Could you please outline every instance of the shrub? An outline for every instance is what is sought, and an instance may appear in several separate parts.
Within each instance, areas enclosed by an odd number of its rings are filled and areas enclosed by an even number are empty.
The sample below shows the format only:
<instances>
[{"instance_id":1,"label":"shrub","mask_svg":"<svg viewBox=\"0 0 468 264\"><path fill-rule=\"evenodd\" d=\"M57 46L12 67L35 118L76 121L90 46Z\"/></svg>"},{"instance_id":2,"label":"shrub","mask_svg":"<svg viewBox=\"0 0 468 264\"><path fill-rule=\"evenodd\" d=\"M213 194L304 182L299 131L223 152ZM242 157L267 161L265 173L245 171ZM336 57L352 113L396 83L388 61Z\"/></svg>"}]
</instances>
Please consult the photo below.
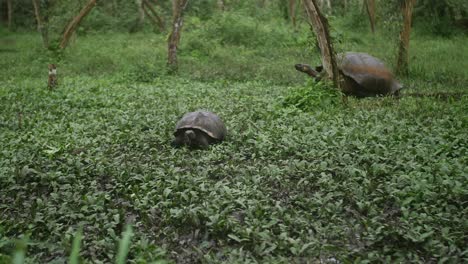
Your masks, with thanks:
<instances>
[{"instance_id":1,"label":"shrub","mask_svg":"<svg viewBox=\"0 0 468 264\"><path fill-rule=\"evenodd\" d=\"M250 47L254 47L272 45L278 45L278 43L289 43L290 39L289 32L286 32L285 27L278 27L278 23L261 23L253 18L236 12L226 12L204 23L203 27L201 27L194 33L198 33L201 39L214 40L224 45L234 45Z\"/></svg>"},{"instance_id":2,"label":"shrub","mask_svg":"<svg viewBox=\"0 0 468 264\"><path fill-rule=\"evenodd\" d=\"M288 107L295 107L304 111L311 111L318 110L330 106L335 106L339 104L339 100L341 95L339 91L331 87L329 83L319 82L317 83L312 81L306 86L300 87L291 91L283 100L283 106Z\"/></svg>"}]
</instances>

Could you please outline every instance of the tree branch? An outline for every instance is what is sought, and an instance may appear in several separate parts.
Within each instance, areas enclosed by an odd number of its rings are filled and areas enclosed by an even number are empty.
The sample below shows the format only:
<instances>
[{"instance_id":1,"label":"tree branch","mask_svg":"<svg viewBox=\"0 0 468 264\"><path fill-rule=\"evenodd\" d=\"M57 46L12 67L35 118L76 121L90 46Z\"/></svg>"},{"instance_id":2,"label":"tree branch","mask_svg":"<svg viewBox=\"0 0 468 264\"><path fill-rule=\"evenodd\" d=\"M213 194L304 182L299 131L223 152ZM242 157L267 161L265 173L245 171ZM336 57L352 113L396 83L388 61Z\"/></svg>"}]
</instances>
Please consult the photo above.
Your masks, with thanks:
<instances>
[{"instance_id":1,"label":"tree branch","mask_svg":"<svg viewBox=\"0 0 468 264\"><path fill-rule=\"evenodd\" d=\"M82 20L92 9L96 4L96 0L90 0L75 18L69 23L64 31L63 35L62 40L59 45L61 49L65 49L68 44L70 38Z\"/></svg>"}]
</instances>

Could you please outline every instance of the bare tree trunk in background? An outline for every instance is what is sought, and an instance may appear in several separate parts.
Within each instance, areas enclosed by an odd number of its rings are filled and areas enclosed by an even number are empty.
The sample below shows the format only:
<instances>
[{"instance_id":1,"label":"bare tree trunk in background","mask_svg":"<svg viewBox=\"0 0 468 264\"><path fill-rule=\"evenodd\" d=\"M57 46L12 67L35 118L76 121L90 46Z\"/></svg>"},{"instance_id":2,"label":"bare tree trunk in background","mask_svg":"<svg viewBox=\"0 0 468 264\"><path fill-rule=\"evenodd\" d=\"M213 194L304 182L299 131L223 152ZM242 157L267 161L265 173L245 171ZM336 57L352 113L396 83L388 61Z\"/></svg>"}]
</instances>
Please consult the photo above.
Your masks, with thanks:
<instances>
[{"instance_id":1,"label":"bare tree trunk in background","mask_svg":"<svg viewBox=\"0 0 468 264\"><path fill-rule=\"evenodd\" d=\"M187 5L188 0L172 0L173 16L172 31L169 37L168 42L168 60L167 65L169 72L177 72L178 68L177 57L177 50L180 39L180 36L183 24L183 12Z\"/></svg>"},{"instance_id":2,"label":"bare tree trunk in background","mask_svg":"<svg viewBox=\"0 0 468 264\"><path fill-rule=\"evenodd\" d=\"M263 8L266 6L266 0L259 0L259 6Z\"/></svg>"},{"instance_id":3,"label":"bare tree trunk in background","mask_svg":"<svg viewBox=\"0 0 468 264\"><path fill-rule=\"evenodd\" d=\"M322 64L325 71L328 77L332 79L335 86L340 88L340 81L339 71L337 65L336 58L330 36L327 19L323 16L318 7L316 0L304 0L304 7L308 16L311 25L315 33L321 53Z\"/></svg>"},{"instance_id":4,"label":"bare tree trunk in background","mask_svg":"<svg viewBox=\"0 0 468 264\"><path fill-rule=\"evenodd\" d=\"M322 9L324 13L327 12L331 12L331 0L318 0L318 4L317 6L321 11Z\"/></svg>"},{"instance_id":5,"label":"bare tree trunk in background","mask_svg":"<svg viewBox=\"0 0 468 264\"><path fill-rule=\"evenodd\" d=\"M293 27L296 28L296 0L289 0L289 14Z\"/></svg>"},{"instance_id":6,"label":"bare tree trunk in background","mask_svg":"<svg viewBox=\"0 0 468 264\"><path fill-rule=\"evenodd\" d=\"M32 0L33 6L34 8L34 12L37 24L37 29L40 33L42 24L43 24L42 19L40 15L40 7L39 0Z\"/></svg>"},{"instance_id":7,"label":"bare tree trunk in background","mask_svg":"<svg viewBox=\"0 0 468 264\"><path fill-rule=\"evenodd\" d=\"M410 38L412 19L412 14L413 10L416 0L404 0L401 7L403 16L403 27L400 33L399 49L398 54L398 58L396 68L396 72L399 74L408 74L409 56L409 50Z\"/></svg>"},{"instance_id":8,"label":"bare tree trunk in background","mask_svg":"<svg viewBox=\"0 0 468 264\"><path fill-rule=\"evenodd\" d=\"M138 16L137 20L130 30L130 32L135 32L141 30L141 29L143 25L145 16L145 12L143 7L143 3L142 0L135 0L135 4L137 5L138 11Z\"/></svg>"},{"instance_id":9,"label":"bare tree trunk in background","mask_svg":"<svg viewBox=\"0 0 468 264\"><path fill-rule=\"evenodd\" d=\"M12 23L13 9L12 0L8 0L6 1L7 3L7 26L10 31L11 29Z\"/></svg>"},{"instance_id":10,"label":"bare tree trunk in background","mask_svg":"<svg viewBox=\"0 0 468 264\"><path fill-rule=\"evenodd\" d=\"M375 0L365 0L365 4L369 19L370 23L370 25L372 33L375 33Z\"/></svg>"},{"instance_id":11,"label":"bare tree trunk in background","mask_svg":"<svg viewBox=\"0 0 468 264\"><path fill-rule=\"evenodd\" d=\"M112 12L113 14L111 15L115 17L118 11L118 5L117 0L112 0Z\"/></svg>"},{"instance_id":12,"label":"bare tree trunk in background","mask_svg":"<svg viewBox=\"0 0 468 264\"><path fill-rule=\"evenodd\" d=\"M156 24L159 28L161 32L165 31L165 24L162 18L159 16L154 8L148 0L143 0L144 7L146 7L147 8L143 10L146 12L147 16L151 18ZM152 15L149 14L146 9L148 9L151 13Z\"/></svg>"},{"instance_id":13,"label":"bare tree trunk in background","mask_svg":"<svg viewBox=\"0 0 468 264\"><path fill-rule=\"evenodd\" d=\"M65 49L69 42L70 38L73 34L81 21L92 9L96 4L96 0L90 0L75 18L69 23L64 31L62 39L59 45L61 49Z\"/></svg>"},{"instance_id":14,"label":"bare tree trunk in background","mask_svg":"<svg viewBox=\"0 0 468 264\"><path fill-rule=\"evenodd\" d=\"M221 11L225 11L225 1L223 0L219 0L217 1L218 7Z\"/></svg>"},{"instance_id":15,"label":"bare tree trunk in background","mask_svg":"<svg viewBox=\"0 0 468 264\"><path fill-rule=\"evenodd\" d=\"M47 49L49 48L48 29L48 26L46 21L43 21L42 17L40 13L40 7L39 0L32 0L34 8L36 20L37 22L38 30L41 34L43 42L44 47Z\"/></svg>"},{"instance_id":16,"label":"bare tree trunk in background","mask_svg":"<svg viewBox=\"0 0 468 264\"><path fill-rule=\"evenodd\" d=\"M330 14L332 10L331 1L332 0L326 0L327 8L329 13L330 11Z\"/></svg>"}]
</instances>

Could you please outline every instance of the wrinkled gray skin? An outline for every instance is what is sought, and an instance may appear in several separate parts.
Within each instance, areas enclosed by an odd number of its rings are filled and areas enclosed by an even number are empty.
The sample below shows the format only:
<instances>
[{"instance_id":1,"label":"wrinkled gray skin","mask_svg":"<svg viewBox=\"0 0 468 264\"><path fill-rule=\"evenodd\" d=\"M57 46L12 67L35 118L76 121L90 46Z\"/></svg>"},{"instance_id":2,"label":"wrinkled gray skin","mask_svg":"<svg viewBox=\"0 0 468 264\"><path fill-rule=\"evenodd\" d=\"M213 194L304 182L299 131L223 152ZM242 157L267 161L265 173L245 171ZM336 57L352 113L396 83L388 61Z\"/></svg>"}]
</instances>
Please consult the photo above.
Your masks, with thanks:
<instances>
[{"instance_id":1,"label":"wrinkled gray skin","mask_svg":"<svg viewBox=\"0 0 468 264\"><path fill-rule=\"evenodd\" d=\"M365 53L349 52L345 53L337 54L337 60L340 72L344 75L345 78L342 87L342 92L348 95L359 97L369 97L383 95L399 95L402 86L394 77L390 70L377 58ZM319 66L314 69L308 65L302 64L296 64L295 66L296 70L303 72L314 78L317 81L321 79L323 74L323 68Z\"/></svg>"},{"instance_id":2,"label":"wrinkled gray skin","mask_svg":"<svg viewBox=\"0 0 468 264\"><path fill-rule=\"evenodd\" d=\"M219 143L225 138L227 131L221 119L214 113L206 111L196 111L185 114L178 122L174 133L175 139L172 144L177 147L185 145L194 148L205 148L212 144Z\"/></svg>"}]
</instances>

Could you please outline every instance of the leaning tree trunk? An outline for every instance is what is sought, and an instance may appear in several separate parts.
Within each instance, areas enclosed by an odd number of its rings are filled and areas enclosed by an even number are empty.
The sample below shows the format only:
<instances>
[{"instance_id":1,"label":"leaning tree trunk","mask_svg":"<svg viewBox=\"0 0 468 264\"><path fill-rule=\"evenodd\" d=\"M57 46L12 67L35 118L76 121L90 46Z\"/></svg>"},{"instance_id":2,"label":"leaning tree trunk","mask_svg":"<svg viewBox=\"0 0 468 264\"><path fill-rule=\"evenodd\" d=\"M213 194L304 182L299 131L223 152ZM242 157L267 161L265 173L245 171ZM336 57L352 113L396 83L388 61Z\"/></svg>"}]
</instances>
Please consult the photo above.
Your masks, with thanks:
<instances>
[{"instance_id":1,"label":"leaning tree trunk","mask_svg":"<svg viewBox=\"0 0 468 264\"><path fill-rule=\"evenodd\" d=\"M327 8L329 13L330 12L331 14L332 11L331 0L326 0Z\"/></svg>"},{"instance_id":2,"label":"leaning tree trunk","mask_svg":"<svg viewBox=\"0 0 468 264\"><path fill-rule=\"evenodd\" d=\"M38 30L41 34L41 35L43 42L44 47L47 49L49 48L48 29L47 21L44 21L40 13L40 7L39 0L32 0L34 8L36 20L37 22Z\"/></svg>"},{"instance_id":3,"label":"leaning tree trunk","mask_svg":"<svg viewBox=\"0 0 468 264\"><path fill-rule=\"evenodd\" d=\"M7 3L7 26L9 30L11 30L12 24L13 9L12 0L8 0L6 1Z\"/></svg>"},{"instance_id":4,"label":"leaning tree trunk","mask_svg":"<svg viewBox=\"0 0 468 264\"><path fill-rule=\"evenodd\" d=\"M267 4L267 0L259 0L258 5L259 7L264 8L265 8Z\"/></svg>"},{"instance_id":5,"label":"leaning tree trunk","mask_svg":"<svg viewBox=\"0 0 468 264\"><path fill-rule=\"evenodd\" d=\"M141 30L143 26L145 17L145 11L144 9L142 0L135 0L135 3L137 7L138 11L138 16L133 26L131 27L130 32L131 33L133 33Z\"/></svg>"},{"instance_id":6,"label":"leaning tree trunk","mask_svg":"<svg viewBox=\"0 0 468 264\"><path fill-rule=\"evenodd\" d=\"M80 12L67 26L64 31L62 39L59 45L61 49L65 49L69 42L70 38L82 20L92 9L96 4L96 0L90 0Z\"/></svg>"},{"instance_id":7,"label":"leaning tree trunk","mask_svg":"<svg viewBox=\"0 0 468 264\"><path fill-rule=\"evenodd\" d=\"M225 11L225 1L223 0L218 0L217 3L219 10L224 11Z\"/></svg>"},{"instance_id":8,"label":"leaning tree trunk","mask_svg":"<svg viewBox=\"0 0 468 264\"><path fill-rule=\"evenodd\" d=\"M365 3L366 9L369 19L371 30L374 35L375 31L375 0L365 0Z\"/></svg>"},{"instance_id":9,"label":"leaning tree trunk","mask_svg":"<svg viewBox=\"0 0 468 264\"><path fill-rule=\"evenodd\" d=\"M34 12L37 24L37 28L38 32L41 32L41 28L43 23L40 14L40 3L38 1L40 0L32 0L33 5L34 9Z\"/></svg>"},{"instance_id":10,"label":"leaning tree trunk","mask_svg":"<svg viewBox=\"0 0 468 264\"><path fill-rule=\"evenodd\" d=\"M321 11L322 9L324 13L331 12L332 10L331 4L331 0L318 0L318 6L317 6Z\"/></svg>"},{"instance_id":11,"label":"leaning tree trunk","mask_svg":"<svg viewBox=\"0 0 468 264\"><path fill-rule=\"evenodd\" d=\"M333 80L334 85L339 88L340 84L339 79L340 81L339 71L337 65L336 58L330 36L328 24L327 19L323 16L318 7L316 0L304 0L303 3L311 25L315 33L321 53L322 64L325 71L329 78Z\"/></svg>"},{"instance_id":12,"label":"leaning tree trunk","mask_svg":"<svg viewBox=\"0 0 468 264\"><path fill-rule=\"evenodd\" d=\"M112 16L115 17L117 16L118 10L118 5L117 0L112 0L111 3Z\"/></svg>"},{"instance_id":13,"label":"leaning tree trunk","mask_svg":"<svg viewBox=\"0 0 468 264\"><path fill-rule=\"evenodd\" d=\"M366 0L361 1L359 2L359 6L360 14L363 15L365 14L366 10Z\"/></svg>"},{"instance_id":14,"label":"leaning tree trunk","mask_svg":"<svg viewBox=\"0 0 468 264\"><path fill-rule=\"evenodd\" d=\"M401 7L403 16L403 27L400 33L399 49L398 54L398 58L396 68L396 72L403 75L408 73L409 57L409 50L410 38L412 19L412 14L413 10L416 0L404 0Z\"/></svg>"},{"instance_id":15,"label":"leaning tree trunk","mask_svg":"<svg viewBox=\"0 0 468 264\"><path fill-rule=\"evenodd\" d=\"M144 8L145 6L144 11L145 11L147 16L152 20L154 24L158 26L159 29L162 33L165 29L165 24L163 19L159 16L157 12L148 0L143 0ZM150 13L146 10L148 10L151 12L151 16Z\"/></svg>"},{"instance_id":16,"label":"leaning tree trunk","mask_svg":"<svg viewBox=\"0 0 468 264\"><path fill-rule=\"evenodd\" d=\"M183 12L187 5L188 0L172 0L173 12L173 16L172 31L169 37L168 42L168 60L167 65L169 72L177 72L178 68L177 57L177 50L180 39L180 36L183 24Z\"/></svg>"},{"instance_id":17,"label":"leaning tree trunk","mask_svg":"<svg viewBox=\"0 0 468 264\"><path fill-rule=\"evenodd\" d=\"M296 0L289 0L289 14L291 21L292 24L295 29L296 27Z\"/></svg>"}]
</instances>

